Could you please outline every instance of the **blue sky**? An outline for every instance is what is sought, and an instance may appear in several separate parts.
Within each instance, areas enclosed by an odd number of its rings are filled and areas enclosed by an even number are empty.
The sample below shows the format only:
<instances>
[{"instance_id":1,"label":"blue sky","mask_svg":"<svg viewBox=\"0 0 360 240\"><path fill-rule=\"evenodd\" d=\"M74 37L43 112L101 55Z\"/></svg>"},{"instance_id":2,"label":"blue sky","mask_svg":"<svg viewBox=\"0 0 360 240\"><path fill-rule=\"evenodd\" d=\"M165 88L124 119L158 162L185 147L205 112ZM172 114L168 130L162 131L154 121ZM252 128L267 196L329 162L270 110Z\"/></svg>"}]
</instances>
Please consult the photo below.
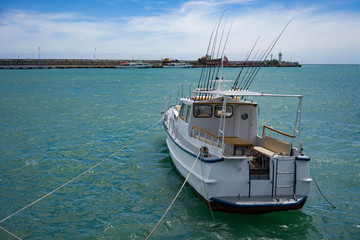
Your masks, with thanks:
<instances>
[{"instance_id":1,"label":"blue sky","mask_svg":"<svg viewBox=\"0 0 360 240\"><path fill-rule=\"evenodd\" d=\"M203 0L184 1L114 0L92 0L52 1L34 0L30 1L20 0L0 0L0 58L37 58L39 46L41 58L75 58L92 59L95 53L97 59L159 59L167 57L182 59L196 59L204 55L213 26L225 9L228 25L234 21L225 53L230 60L242 60L260 34L259 50L266 48L290 19L294 18L279 42L273 50L274 57L281 51L284 60L305 63L360 63L360 0L280 1L250 0L225 0L221 1Z\"/></svg>"}]
</instances>

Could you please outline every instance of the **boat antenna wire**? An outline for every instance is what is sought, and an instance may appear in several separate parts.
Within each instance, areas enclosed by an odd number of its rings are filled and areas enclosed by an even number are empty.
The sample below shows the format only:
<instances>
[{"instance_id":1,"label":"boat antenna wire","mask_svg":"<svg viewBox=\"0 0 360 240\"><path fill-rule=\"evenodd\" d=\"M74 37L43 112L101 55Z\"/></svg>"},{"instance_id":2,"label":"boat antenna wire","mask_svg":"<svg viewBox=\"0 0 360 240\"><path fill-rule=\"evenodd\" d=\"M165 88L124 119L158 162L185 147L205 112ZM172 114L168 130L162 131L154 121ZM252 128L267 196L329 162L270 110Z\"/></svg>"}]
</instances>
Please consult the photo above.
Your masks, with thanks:
<instances>
[{"instance_id":1,"label":"boat antenna wire","mask_svg":"<svg viewBox=\"0 0 360 240\"><path fill-rule=\"evenodd\" d=\"M176 200L180 194L182 190L187 182L197 162L197 161L202 153L202 148L201 148L188 174L178 192L172 201L169 206L164 213L157 223L149 234L145 239L146 240L148 240L152 234L156 229L159 225L170 209L173 205Z\"/></svg>"},{"instance_id":2,"label":"boat antenna wire","mask_svg":"<svg viewBox=\"0 0 360 240\"><path fill-rule=\"evenodd\" d=\"M106 158L91 167L77 176L68 181L52 191L46 194L19 210L13 213L1 220L0 219L0 223L1 223L9 219L28 208L52 194L69 184L76 180L82 176L100 165L107 160L111 158L129 146L152 129L164 119L162 118L158 120L158 121L145 131L140 134L136 137L130 142ZM0 228L12 235L16 236L8 231L2 227L0 225Z\"/></svg>"}]
</instances>

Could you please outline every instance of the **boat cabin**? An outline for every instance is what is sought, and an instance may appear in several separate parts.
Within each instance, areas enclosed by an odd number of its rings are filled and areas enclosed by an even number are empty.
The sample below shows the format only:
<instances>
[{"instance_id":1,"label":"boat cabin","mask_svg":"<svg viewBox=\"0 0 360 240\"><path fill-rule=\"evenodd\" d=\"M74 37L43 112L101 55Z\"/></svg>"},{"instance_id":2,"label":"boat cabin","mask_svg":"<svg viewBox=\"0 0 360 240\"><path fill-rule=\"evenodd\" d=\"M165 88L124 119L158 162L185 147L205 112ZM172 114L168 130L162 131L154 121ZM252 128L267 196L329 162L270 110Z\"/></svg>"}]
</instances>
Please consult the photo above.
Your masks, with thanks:
<instances>
[{"instance_id":1,"label":"boat cabin","mask_svg":"<svg viewBox=\"0 0 360 240\"><path fill-rule=\"evenodd\" d=\"M217 98L206 101L194 101L187 99L182 99L179 111L179 117L182 121L177 123L187 125L183 127L189 132L184 133L199 139L205 140L213 146L219 146L222 141L222 137L224 137L225 146L224 153L229 155L250 154L250 149L257 141L257 103L235 100L233 101L229 99L223 114L223 98ZM243 147L247 147L247 149L238 149L236 148L241 145ZM246 153L241 152L247 150Z\"/></svg>"},{"instance_id":2,"label":"boat cabin","mask_svg":"<svg viewBox=\"0 0 360 240\"><path fill-rule=\"evenodd\" d=\"M270 158L274 156L292 156L297 149L293 149L293 139L295 136L282 132L267 126L263 126L262 136L258 136L258 127L257 123L258 111L258 104L249 100L245 101L235 97L229 98L224 102L224 97L220 97L204 101L197 101L185 98L181 99L181 105L176 108L178 117L177 124L179 132L183 135L189 136L214 147L220 149L223 156L246 157L250 158L251 167L251 174L253 179L267 179L269 176L269 170Z\"/></svg>"}]
</instances>

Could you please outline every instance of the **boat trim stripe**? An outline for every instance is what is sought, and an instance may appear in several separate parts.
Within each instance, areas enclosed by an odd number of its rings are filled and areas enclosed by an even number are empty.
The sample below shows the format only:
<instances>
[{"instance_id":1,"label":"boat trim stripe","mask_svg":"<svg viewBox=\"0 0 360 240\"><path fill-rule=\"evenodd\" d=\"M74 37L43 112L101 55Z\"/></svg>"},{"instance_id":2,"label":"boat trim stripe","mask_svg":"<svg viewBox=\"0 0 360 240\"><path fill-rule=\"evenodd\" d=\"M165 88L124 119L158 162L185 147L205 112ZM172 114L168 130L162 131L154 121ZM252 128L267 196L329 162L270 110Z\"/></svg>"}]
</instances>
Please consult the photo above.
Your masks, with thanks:
<instances>
[{"instance_id":1,"label":"boat trim stripe","mask_svg":"<svg viewBox=\"0 0 360 240\"><path fill-rule=\"evenodd\" d=\"M307 197L308 196L304 196L304 197L294 203L283 203L265 204L238 204L224 200L216 198L217 197L211 197L210 200L224 204L233 206L238 207L265 207L282 206L296 206L300 204L305 201L306 201Z\"/></svg>"},{"instance_id":2,"label":"boat trim stripe","mask_svg":"<svg viewBox=\"0 0 360 240\"><path fill-rule=\"evenodd\" d=\"M297 155L296 160L303 161L309 161L312 159L308 157L298 156Z\"/></svg>"}]
</instances>

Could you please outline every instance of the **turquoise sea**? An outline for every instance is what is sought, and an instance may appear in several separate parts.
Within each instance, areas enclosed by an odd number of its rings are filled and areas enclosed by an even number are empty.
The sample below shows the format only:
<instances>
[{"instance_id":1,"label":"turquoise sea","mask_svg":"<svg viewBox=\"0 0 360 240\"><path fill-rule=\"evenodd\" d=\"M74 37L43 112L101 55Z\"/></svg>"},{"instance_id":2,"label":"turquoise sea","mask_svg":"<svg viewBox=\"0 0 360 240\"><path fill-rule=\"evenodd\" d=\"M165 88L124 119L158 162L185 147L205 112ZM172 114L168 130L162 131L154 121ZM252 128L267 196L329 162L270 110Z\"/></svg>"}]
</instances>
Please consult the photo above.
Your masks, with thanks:
<instances>
[{"instance_id":1,"label":"turquoise sea","mask_svg":"<svg viewBox=\"0 0 360 240\"><path fill-rule=\"evenodd\" d=\"M154 124L163 116L165 95L182 84L186 86L197 83L201 69L34 69L30 70L0 70L0 221L76 176L120 149ZM312 181L310 195L304 208L300 210L259 215L240 215L216 213L214 221L208 208L188 187L184 188L174 205L151 237L153 239L360 239L360 65L305 65L300 68L263 68L249 90L304 95L302 122L302 140L305 153L312 158L310 163L311 169L323 193L336 208L331 207L323 198ZM0 224L3 228L24 239L145 239L167 208L183 183L171 162L165 141L166 135L160 123L154 128L128 147L70 184ZM284 120L287 115L274 113L279 110L291 114L297 110L265 102L261 106L261 123L279 123L281 129L290 128ZM236 78L239 68L227 68L225 78ZM15 239L11 235L0 229L0 239Z\"/></svg>"}]
</instances>

